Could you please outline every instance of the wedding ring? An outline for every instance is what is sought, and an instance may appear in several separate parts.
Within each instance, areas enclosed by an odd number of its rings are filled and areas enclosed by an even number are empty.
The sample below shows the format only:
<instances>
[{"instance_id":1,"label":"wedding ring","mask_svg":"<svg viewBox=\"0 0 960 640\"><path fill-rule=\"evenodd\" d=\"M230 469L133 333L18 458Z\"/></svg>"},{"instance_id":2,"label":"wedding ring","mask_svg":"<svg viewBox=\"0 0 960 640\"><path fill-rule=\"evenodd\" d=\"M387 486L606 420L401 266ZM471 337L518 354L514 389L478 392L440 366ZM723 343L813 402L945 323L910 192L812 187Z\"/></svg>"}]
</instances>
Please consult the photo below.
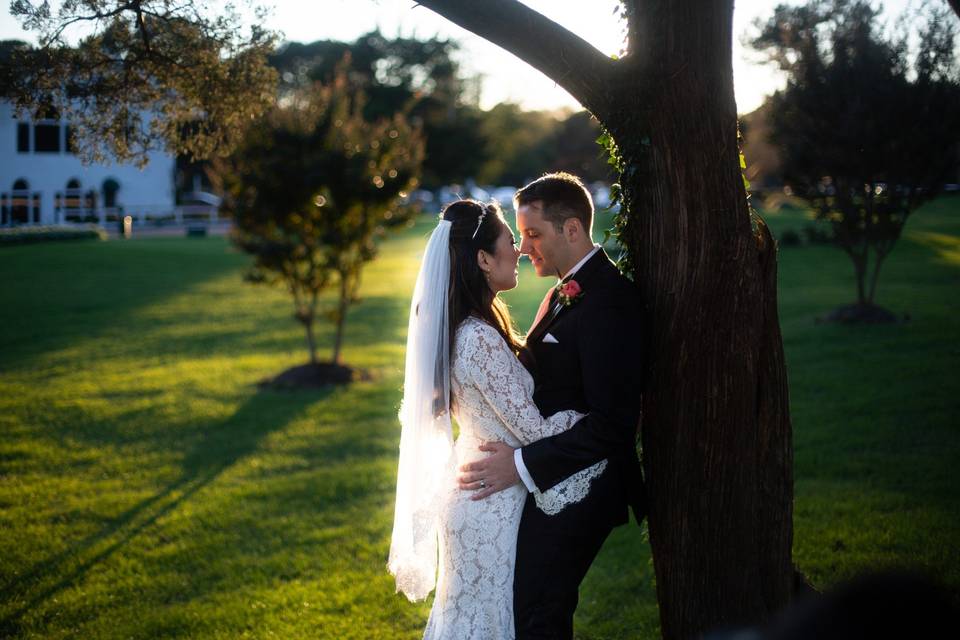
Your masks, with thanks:
<instances>
[{"instance_id":1,"label":"wedding ring","mask_svg":"<svg viewBox=\"0 0 960 640\"><path fill-rule=\"evenodd\" d=\"M481 479L480 482L480 488L482 489L486 488L486 484L484 479Z\"/></svg>"}]
</instances>

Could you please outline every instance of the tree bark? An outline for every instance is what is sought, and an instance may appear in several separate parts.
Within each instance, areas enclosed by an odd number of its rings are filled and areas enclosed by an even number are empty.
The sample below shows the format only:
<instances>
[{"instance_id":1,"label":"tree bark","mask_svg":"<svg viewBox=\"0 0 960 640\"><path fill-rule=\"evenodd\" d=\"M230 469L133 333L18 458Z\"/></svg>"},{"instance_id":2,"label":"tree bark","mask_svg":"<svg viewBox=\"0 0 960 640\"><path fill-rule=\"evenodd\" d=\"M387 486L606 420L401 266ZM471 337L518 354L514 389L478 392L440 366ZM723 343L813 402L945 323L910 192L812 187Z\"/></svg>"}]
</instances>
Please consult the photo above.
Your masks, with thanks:
<instances>
[{"instance_id":1,"label":"tree bark","mask_svg":"<svg viewBox=\"0 0 960 640\"><path fill-rule=\"evenodd\" d=\"M310 363L315 365L318 363L316 345L314 330L314 321L312 317L304 322L307 343L310 356Z\"/></svg>"},{"instance_id":2,"label":"tree bark","mask_svg":"<svg viewBox=\"0 0 960 640\"><path fill-rule=\"evenodd\" d=\"M855 277L857 286L858 304L862 305L866 304L867 298L866 294L865 279L868 263L869 249L866 249L863 255L854 258Z\"/></svg>"},{"instance_id":3,"label":"tree bark","mask_svg":"<svg viewBox=\"0 0 960 640\"><path fill-rule=\"evenodd\" d=\"M867 294L866 301L870 305L874 304L876 289L880 271L883 262L886 256L886 253L875 250L874 264L870 278L869 286Z\"/></svg>"},{"instance_id":4,"label":"tree bark","mask_svg":"<svg viewBox=\"0 0 960 640\"><path fill-rule=\"evenodd\" d=\"M959 18L960 16L960 0L947 0L948 3L954 11Z\"/></svg>"},{"instance_id":5,"label":"tree bark","mask_svg":"<svg viewBox=\"0 0 960 640\"><path fill-rule=\"evenodd\" d=\"M650 500L649 525L663 632L665 638L689 638L720 626L757 623L788 602L791 591L792 493L791 440L786 394L786 375L775 305L775 274L771 239L754 236L739 164L732 76L732 2L722 0L684 2L633 2L633 17L642 24L659 25L639 45L631 96L645 96L643 102L626 99L621 114L608 124L628 165L622 185L630 209L626 233L646 308L644 328L648 357L644 399L643 448Z\"/></svg>"},{"instance_id":6,"label":"tree bark","mask_svg":"<svg viewBox=\"0 0 960 640\"><path fill-rule=\"evenodd\" d=\"M335 365L340 363L340 359L346 316L349 304L349 299L350 293L348 283L348 276L342 272L340 274L340 285L338 307L336 318L336 329L332 361Z\"/></svg>"},{"instance_id":7,"label":"tree bark","mask_svg":"<svg viewBox=\"0 0 960 640\"><path fill-rule=\"evenodd\" d=\"M290 291L294 298L295 313L293 317L304 326L305 332L305 336L310 356L310 363L315 365L318 362L317 357L316 342L314 332L314 328L316 301L316 294L313 295L312 302L308 308L303 299L303 292L295 285L290 285Z\"/></svg>"},{"instance_id":8,"label":"tree bark","mask_svg":"<svg viewBox=\"0 0 960 640\"><path fill-rule=\"evenodd\" d=\"M762 296L763 319L758 376L758 417L760 434L758 456L760 503L758 526L768 527L761 536L758 550L766 580L760 587L765 590L767 612L777 611L792 596L807 596L817 592L806 578L792 563L793 525L793 464L792 425L789 412L789 391L784 350L778 314L777 293L777 245L766 223L759 220L757 237L761 273L764 277Z\"/></svg>"},{"instance_id":9,"label":"tree bark","mask_svg":"<svg viewBox=\"0 0 960 640\"><path fill-rule=\"evenodd\" d=\"M621 238L628 248L635 282L643 294L645 361L637 364L644 372L643 451L650 503L649 524L663 637L684 640L724 625L757 624L787 603L792 591L792 451L785 364L777 315L775 244L762 222L753 230L739 164L732 68L732 0L632 0L625 3L631 51L599 77L589 55L562 57L566 66L559 70L541 62L543 46L554 52L579 51L578 37L524 22L530 10L512 1L431 0L422 2L475 33L505 47L564 86L594 114L613 136L625 164L621 182L628 217ZM477 8L481 5L496 5L496 21Z\"/></svg>"}]
</instances>

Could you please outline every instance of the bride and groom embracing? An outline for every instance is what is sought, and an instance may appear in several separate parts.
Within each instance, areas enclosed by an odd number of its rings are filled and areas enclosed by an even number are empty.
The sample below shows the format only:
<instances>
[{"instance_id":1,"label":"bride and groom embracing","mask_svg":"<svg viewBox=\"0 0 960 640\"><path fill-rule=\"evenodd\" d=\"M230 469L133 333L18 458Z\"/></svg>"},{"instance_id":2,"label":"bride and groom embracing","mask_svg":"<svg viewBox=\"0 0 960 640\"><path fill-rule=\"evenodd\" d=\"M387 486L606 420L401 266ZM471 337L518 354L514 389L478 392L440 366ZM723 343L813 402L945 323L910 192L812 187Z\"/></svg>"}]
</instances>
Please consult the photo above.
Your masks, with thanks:
<instances>
[{"instance_id":1,"label":"bride and groom embracing","mask_svg":"<svg viewBox=\"0 0 960 640\"><path fill-rule=\"evenodd\" d=\"M399 590L412 600L423 600L436 585L436 594L424 637L430 639L571 638L579 585L611 529L628 521L627 507L632 505L638 523L644 515L643 482L635 446L640 409L640 304L636 290L591 239L593 204L588 191L575 175L550 173L519 190L515 197L520 246L497 205L462 199L447 206L429 239L415 287L409 321L395 518L388 566ZM514 331L507 307L496 295L517 285L519 255L527 254L539 276L561 278L548 292L524 341ZM454 440L451 414L460 429Z\"/></svg>"}]
</instances>

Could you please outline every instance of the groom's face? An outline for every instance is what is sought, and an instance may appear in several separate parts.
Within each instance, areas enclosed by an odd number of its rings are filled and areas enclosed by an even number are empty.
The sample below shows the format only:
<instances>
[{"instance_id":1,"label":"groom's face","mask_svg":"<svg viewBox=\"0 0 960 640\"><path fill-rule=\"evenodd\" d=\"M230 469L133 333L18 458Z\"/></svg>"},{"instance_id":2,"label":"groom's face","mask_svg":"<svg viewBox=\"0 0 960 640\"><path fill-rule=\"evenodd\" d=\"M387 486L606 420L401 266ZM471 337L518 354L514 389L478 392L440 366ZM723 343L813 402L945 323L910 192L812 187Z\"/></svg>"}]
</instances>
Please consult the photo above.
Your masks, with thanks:
<instances>
[{"instance_id":1,"label":"groom's face","mask_svg":"<svg viewBox=\"0 0 960 640\"><path fill-rule=\"evenodd\" d=\"M541 201L534 201L518 206L516 215L517 227L521 237L520 252L529 258L538 276L558 276L558 270L568 262L567 257L569 246L562 233L558 232L552 223L544 218Z\"/></svg>"}]
</instances>

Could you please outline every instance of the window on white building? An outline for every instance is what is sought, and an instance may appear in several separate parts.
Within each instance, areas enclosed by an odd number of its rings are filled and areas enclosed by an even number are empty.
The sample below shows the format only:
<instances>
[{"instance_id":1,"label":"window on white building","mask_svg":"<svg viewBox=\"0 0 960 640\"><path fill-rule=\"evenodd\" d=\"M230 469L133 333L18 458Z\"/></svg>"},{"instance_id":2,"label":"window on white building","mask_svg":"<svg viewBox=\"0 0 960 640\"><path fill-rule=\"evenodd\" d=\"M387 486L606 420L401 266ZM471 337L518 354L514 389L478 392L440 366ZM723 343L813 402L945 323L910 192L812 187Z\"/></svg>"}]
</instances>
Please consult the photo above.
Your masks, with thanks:
<instances>
[{"instance_id":1,"label":"window on white building","mask_svg":"<svg viewBox=\"0 0 960 640\"><path fill-rule=\"evenodd\" d=\"M117 206L117 194L120 188L118 181L113 178L107 178L102 184L102 188L104 207L113 208Z\"/></svg>"},{"instance_id":2,"label":"window on white building","mask_svg":"<svg viewBox=\"0 0 960 640\"><path fill-rule=\"evenodd\" d=\"M17 128L17 153L27 153L31 150L29 144L30 138L30 124L25 122L19 122Z\"/></svg>"},{"instance_id":3,"label":"window on white building","mask_svg":"<svg viewBox=\"0 0 960 640\"><path fill-rule=\"evenodd\" d=\"M59 124L36 124L34 127L34 152L60 152L60 128Z\"/></svg>"}]
</instances>

